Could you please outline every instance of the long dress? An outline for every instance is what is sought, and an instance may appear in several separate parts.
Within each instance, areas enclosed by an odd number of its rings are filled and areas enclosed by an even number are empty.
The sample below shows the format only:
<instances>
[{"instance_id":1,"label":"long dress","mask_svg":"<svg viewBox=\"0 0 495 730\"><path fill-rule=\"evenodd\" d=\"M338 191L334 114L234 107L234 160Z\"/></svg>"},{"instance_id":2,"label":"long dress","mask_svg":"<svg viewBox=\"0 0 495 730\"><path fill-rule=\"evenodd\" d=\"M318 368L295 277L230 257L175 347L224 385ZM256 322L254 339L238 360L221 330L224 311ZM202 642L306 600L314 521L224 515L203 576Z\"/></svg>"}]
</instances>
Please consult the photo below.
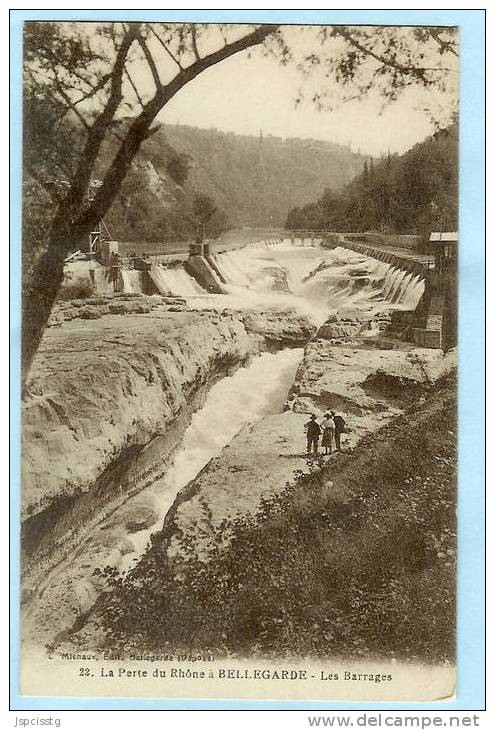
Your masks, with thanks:
<instances>
[{"instance_id":1,"label":"long dress","mask_svg":"<svg viewBox=\"0 0 495 730\"><path fill-rule=\"evenodd\" d=\"M322 422L321 426L323 430L323 435L321 443L322 447L331 447L334 433L333 423L326 419Z\"/></svg>"}]
</instances>

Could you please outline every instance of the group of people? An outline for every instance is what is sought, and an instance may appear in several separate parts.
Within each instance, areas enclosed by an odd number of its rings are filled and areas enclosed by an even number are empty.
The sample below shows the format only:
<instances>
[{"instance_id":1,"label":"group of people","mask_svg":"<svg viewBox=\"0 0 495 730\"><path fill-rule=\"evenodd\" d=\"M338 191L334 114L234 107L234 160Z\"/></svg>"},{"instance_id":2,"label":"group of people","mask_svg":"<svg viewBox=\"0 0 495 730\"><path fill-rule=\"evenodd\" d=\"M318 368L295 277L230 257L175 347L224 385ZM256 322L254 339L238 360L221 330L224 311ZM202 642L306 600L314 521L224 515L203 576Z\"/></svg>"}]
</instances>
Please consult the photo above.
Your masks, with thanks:
<instances>
[{"instance_id":1,"label":"group of people","mask_svg":"<svg viewBox=\"0 0 495 730\"><path fill-rule=\"evenodd\" d=\"M307 453L318 454L320 435L322 439L320 444L325 450L326 455L331 454L333 442L335 439L335 446L337 451L341 452L341 434L346 432L346 427L345 422L342 416L336 415L334 411L325 414L321 423L318 423L316 416L313 414L310 419L305 425L307 438Z\"/></svg>"}]
</instances>

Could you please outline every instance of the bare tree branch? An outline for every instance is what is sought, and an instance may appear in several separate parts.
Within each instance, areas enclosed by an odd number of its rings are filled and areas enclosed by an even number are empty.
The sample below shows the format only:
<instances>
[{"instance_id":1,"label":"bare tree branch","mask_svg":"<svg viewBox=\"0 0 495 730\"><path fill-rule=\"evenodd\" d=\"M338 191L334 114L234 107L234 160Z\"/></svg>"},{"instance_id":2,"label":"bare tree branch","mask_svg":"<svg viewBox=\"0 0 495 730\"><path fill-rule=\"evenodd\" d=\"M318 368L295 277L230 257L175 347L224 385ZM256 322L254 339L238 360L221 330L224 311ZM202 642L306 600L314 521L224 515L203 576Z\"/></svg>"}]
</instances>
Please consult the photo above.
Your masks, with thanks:
<instances>
[{"instance_id":1,"label":"bare tree branch","mask_svg":"<svg viewBox=\"0 0 495 730\"><path fill-rule=\"evenodd\" d=\"M200 57L197 44L197 29L195 24L191 24L190 29L191 27L191 38L193 50L196 60L200 61Z\"/></svg>"},{"instance_id":2,"label":"bare tree branch","mask_svg":"<svg viewBox=\"0 0 495 730\"><path fill-rule=\"evenodd\" d=\"M78 99L74 101L74 104L79 104L88 99L93 97L98 92L103 89L110 79L111 77L111 73L107 73L102 77L98 83L91 87L91 90Z\"/></svg>"},{"instance_id":3,"label":"bare tree branch","mask_svg":"<svg viewBox=\"0 0 495 730\"><path fill-rule=\"evenodd\" d=\"M72 101L70 97L65 90L61 84L56 71L56 69L51 63L54 76L54 83L58 93L64 101L68 108L72 110L77 117L84 128L85 128L88 132L90 128L88 123L76 106L76 103Z\"/></svg>"},{"instance_id":4,"label":"bare tree branch","mask_svg":"<svg viewBox=\"0 0 495 730\"><path fill-rule=\"evenodd\" d=\"M248 48L261 43L270 35L278 30L279 25L264 25L258 27L249 34L208 55L179 72L170 83L161 87L153 98L145 106L141 113L130 126L124 140L105 175L102 186L98 190L92 203L82 213L77 222L77 226L84 229L101 219L108 209L120 184L125 177L132 161L142 142L146 137L150 125L161 109L188 83L208 68Z\"/></svg>"},{"instance_id":5,"label":"bare tree branch","mask_svg":"<svg viewBox=\"0 0 495 730\"><path fill-rule=\"evenodd\" d=\"M432 28L427 29L429 35L433 40L437 42L440 47L441 52L449 52L458 57L459 57L459 53L455 50L453 42L447 41L440 37L440 31L436 29Z\"/></svg>"},{"instance_id":6,"label":"bare tree branch","mask_svg":"<svg viewBox=\"0 0 495 730\"><path fill-rule=\"evenodd\" d=\"M124 65L124 71L127 78L136 96L138 101L143 109L145 105L135 84L127 67L127 65Z\"/></svg>"},{"instance_id":7,"label":"bare tree branch","mask_svg":"<svg viewBox=\"0 0 495 730\"><path fill-rule=\"evenodd\" d=\"M162 84L157 67L152 55L143 37L140 34L137 39L139 44L142 49L149 67L151 71L155 84L157 91L162 87Z\"/></svg>"},{"instance_id":8,"label":"bare tree branch","mask_svg":"<svg viewBox=\"0 0 495 730\"><path fill-rule=\"evenodd\" d=\"M365 55L373 58L382 65L396 70L405 75L420 75L427 71L444 72L449 69L439 68L431 68L415 66L409 66L402 64L398 61L376 52L372 49L365 46L357 40L347 28L343 26L333 26L333 34L339 35L355 48Z\"/></svg>"},{"instance_id":9,"label":"bare tree branch","mask_svg":"<svg viewBox=\"0 0 495 730\"><path fill-rule=\"evenodd\" d=\"M102 112L96 119L89 132L85 147L82 152L80 162L73 176L70 195L72 204L77 205L81 203L83 199L90 180L94 164L109 126L122 99L122 79L127 56L130 48L139 35L140 23L132 23L126 32L119 47L111 77L111 85L108 100Z\"/></svg>"},{"instance_id":10,"label":"bare tree branch","mask_svg":"<svg viewBox=\"0 0 495 730\"><path fill-rule=\"evenodd\" d=\"M161 37L157 34L152 25L148 26L152 33L157 39L169 56L179 68L181 70L183 70L183 67L180 62L172 53L166 44Z\"/></svg>"}]
</instances>

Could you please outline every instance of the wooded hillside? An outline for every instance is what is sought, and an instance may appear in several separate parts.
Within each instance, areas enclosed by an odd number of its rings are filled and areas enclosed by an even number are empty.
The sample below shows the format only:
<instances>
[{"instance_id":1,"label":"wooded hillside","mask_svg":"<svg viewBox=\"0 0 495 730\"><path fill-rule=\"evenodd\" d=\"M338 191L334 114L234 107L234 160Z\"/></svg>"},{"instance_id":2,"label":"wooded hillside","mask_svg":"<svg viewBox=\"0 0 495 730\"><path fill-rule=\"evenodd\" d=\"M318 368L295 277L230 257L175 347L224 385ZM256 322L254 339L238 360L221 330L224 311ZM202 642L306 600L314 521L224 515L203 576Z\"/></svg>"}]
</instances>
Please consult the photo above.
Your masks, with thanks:
<instances>
[{"instance_id":1,"label":"wooded hillside","mask_svg":"<svg viewBox=\"0 0 495 730\"><path fill-rule=\"evenodd\" d=\"M341 191L330 185L316 202L292 209L286 221L286 228L327 228L337 231L379 231L387 233L423 233L427 230L457 230L458 203L458 125L452 125L413 147L402 155L388 155L379 160L369 159L365 161L360 174Z\"/></svg>"},{"instance_id":2,"label":"wooded hillside","mask_svg":"<svg viewBox=\"0 0 495 730\"><path fill-rule=\"evenodd\" d=\"M165 125L144 143L106 219L113 236L121 240L165 240L190 236L198 222L193 210L194 199L199 194L212 198L217 209L209 225L209 235L215 235L226 227L259 226L282 226L292 206L319 196L327 185L338 189L361 171L365 158L340 145L316 140L245 136L184 126Z\"/></svg>"}]
</instances>

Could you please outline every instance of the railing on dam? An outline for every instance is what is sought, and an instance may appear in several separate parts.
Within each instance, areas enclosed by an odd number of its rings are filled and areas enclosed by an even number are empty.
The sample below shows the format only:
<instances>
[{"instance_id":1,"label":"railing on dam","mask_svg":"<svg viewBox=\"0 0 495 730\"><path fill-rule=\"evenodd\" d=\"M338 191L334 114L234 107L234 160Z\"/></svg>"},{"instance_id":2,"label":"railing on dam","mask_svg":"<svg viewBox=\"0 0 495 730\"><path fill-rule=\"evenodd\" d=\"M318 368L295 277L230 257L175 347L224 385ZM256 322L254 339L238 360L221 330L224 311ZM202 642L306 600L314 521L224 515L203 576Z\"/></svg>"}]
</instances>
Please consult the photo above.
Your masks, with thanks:
<instances>
[{"instance_id":1,"label":"railing on dam","mask_svg":"<svg viewBox=\"0 0 495 730\"><path fill-rule=\"evenodd\" d=\"M412 251L407 253L407 255L401 255L382 247L378 244L374 245L370 245L350 240L345 235L335 234L327 235L321 244L326 248L343 247L361 254L390 264L396 267L423 278L427 278L429 272L433 270L434 266L434 261L427 257L419 254L415 255Z\"/></svg>"}]
</instances>

